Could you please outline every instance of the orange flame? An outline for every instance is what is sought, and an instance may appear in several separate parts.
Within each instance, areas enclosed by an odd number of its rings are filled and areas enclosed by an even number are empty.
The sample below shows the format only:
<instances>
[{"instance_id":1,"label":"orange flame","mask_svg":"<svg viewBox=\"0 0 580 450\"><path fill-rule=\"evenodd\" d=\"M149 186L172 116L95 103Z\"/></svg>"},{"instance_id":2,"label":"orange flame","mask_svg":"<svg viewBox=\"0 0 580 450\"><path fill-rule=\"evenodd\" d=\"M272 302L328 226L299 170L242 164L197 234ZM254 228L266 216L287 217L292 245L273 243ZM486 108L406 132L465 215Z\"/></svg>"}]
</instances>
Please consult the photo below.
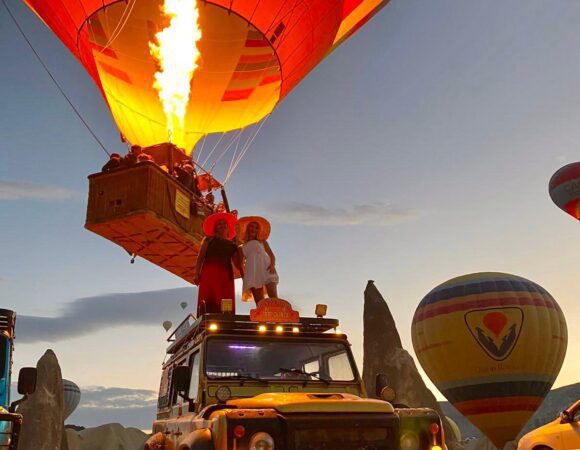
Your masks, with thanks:
<instances>
[{"instance_id":1,"label":"orange flame","mask_svg":"<svg viewBox=\"0 0 580 450\"><path fill-rule=\"evenodd\" d=\"M198 23L199 12L196 0L164 0L162 11L169 19L169 25L155 35L156 42L149 42L150 54L155 58L159 65L159 70L155 73L153 86L157 91L166 117L169 140L179 146L184 146L184 121L190 94L191 79L198 66L197 62L200 55L197 45L202 36L201 30Z\"/></svg>"}]
</instances>

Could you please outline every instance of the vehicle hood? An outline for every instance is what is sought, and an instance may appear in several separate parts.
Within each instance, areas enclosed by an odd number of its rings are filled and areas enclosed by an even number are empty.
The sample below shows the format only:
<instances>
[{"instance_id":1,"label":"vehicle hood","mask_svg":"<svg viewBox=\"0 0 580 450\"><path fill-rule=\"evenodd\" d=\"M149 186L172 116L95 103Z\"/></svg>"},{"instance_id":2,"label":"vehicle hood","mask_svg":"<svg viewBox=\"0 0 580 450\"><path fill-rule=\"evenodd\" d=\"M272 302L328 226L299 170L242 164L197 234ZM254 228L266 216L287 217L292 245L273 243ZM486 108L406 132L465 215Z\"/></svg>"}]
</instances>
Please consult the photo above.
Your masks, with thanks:
<instances>
[{"instance_id":1,"label":"vehicle hood","mask_svg":"<svg viewBox=\"0 0 580 450\"><path fill-rule=\"evenodd\" d=\"M274 409L281 413L303 413L324 412L365 413L393 413L394 409L390 403L384 401L371 399L365 399L351 394L337 393L264 393L251 398L238 399L228 401L227 404L235 406L242 409Z\"/></svg>"}]
</instances>

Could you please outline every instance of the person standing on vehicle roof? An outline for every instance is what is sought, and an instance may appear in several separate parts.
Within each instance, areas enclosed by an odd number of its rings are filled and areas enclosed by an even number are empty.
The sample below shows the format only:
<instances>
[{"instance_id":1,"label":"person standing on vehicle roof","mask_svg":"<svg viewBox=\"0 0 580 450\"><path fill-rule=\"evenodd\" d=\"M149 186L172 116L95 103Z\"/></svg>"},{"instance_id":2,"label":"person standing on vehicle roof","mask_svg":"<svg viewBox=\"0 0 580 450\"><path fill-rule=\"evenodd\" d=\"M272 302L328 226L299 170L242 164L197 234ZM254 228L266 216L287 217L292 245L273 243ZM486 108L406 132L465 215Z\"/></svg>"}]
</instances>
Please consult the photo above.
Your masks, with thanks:
<instances>
[{"instance_id":1,"label":"person standing on vehicle roof","mask_svg":"<svg viewBox=\"0 0 580 450\"><path fill-rule=\"evenodd\" d=\"M205 313L221 313L221 299L230 299L232 303L232 313L235 313L235 296L233 263L241 269L236 245L232 240L236 234L235 227L237 220L233 214L224 212L213 214L207 217L203 224L203 230L206 236L202 242L196 264L193 283L199 286L198 293L197 315L199 316Z\"/></svg>"},{"instance_id":2,"label":"person standing on vehicle roof","mask_svg":"<svg viewBox=\"0 0 580 450\"><path fill-rule=\"evenodd\" d=\"M239 247L240 251L240 259L244 260L243 288L242 301L249 301L253 299L257 305L264 297L266 292L270 298L277 298L277 286L279 278L275 268L275 257L267 241L271 228L270 224L265 218L257 216L242 217L238 221L238 239L243 244Z\"/></svg>"}]
</instances>

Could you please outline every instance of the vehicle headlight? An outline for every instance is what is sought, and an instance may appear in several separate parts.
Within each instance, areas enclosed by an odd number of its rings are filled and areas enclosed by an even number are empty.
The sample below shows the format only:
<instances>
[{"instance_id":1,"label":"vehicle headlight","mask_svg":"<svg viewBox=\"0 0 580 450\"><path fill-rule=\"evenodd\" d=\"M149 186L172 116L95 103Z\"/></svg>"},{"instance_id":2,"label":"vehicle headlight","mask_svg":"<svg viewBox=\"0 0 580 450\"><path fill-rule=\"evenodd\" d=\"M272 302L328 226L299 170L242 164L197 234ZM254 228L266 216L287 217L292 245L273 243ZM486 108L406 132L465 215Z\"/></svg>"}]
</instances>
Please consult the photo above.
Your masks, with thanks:
<instances>
[{"instance_id":1,"label":"vehicle headlight","mask_svg":"<svg viewBox=\"0 0 580 450\"><path fill-rule=\"evenodd\" d=\"M270 434L263 432L259 432L254 434L251 438L249 445L249 450L274 450L275 446L274 444L274 440Z\"/></svg>"},{"instance_id":2,"label":"vehicle headlight","mask_svg":"<svg viewBox=\"0 0 580 450\"><path fill-rule=\"evenodd\" d=\"M419 450L420 446L420 441L418 435L415 433L410 431L403 434L400 439L400 445L402 450Z\"/></svg>"}]
</instances>

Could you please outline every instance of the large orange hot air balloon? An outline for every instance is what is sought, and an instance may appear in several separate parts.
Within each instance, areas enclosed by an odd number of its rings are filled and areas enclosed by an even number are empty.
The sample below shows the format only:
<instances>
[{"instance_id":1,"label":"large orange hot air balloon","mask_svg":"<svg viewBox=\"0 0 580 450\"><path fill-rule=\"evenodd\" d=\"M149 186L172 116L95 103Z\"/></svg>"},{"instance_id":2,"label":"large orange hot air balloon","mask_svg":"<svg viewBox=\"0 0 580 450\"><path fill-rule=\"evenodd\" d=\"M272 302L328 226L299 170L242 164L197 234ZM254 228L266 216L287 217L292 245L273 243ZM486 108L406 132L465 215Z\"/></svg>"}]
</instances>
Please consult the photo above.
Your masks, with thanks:
<instances>
[{"instance_id":1,"label":"large orange hot air balloon","mask_svg":"<svg viewBox=\"0 0 580 450\"><path fill-rule=\"evenodd\" d=\"M132 256L138 255L189 281L193 281L193 270L202 237L201 222L213 211L212 204L199 193L223 187L214 177L213 166L229 148L236 148L225 182L247 149L250 138L239 149L234 140L215 151L223 135L202 159L203 144L197 152L193 147L205 136L230 132L239 138L245 128L259 122L325 57L374 16L390 0L24 0L80 61L100 90L124 139L133 145L144 147L156 164L89 176L89 200L86 228L122 246ZM195 184L178 183L169 175L175 164L186 158L182 151L192 155L198 171ZM213 153L214 164L206 162ZM222 188L225 210L228 205Z\"/></svg>"},{"instance_id":2,"label":"large orange hot air balloon","mask_svg":"<svg viewBox=\"0 0 580 450\"><path fill-rule=\"evenodd\" d=\"M567 329L563 313L551 295L540 286L524 278L502 273L476 273L452 279L438 286L426 295L416 310L412 325L412 339L416 355L428 376L447 399L500 449L509 441L514 439L549 391L562 365L567 345Z\"/></svg>"},{"instance_id":3,"label":"large orange hot air balloon","mask_svg":"<svg viewBox=\"0 0 580 450\"><path fill-rule=\"evenodd\" d=\"M554 203L561 209L576 219L580 220L580 162L576 162L567 165L559 169L551 178L549 184L549 194Z\"/></svg>"},{"instance_id":4,"label":"large orange hot air balloon","mask_svg":"<svg viewBox=\"0 0 580 450\"><path fill-rule=\"evenodd\" d=\"M170 141L190 151L197 141L206 134L240 129L261 120L329 53L370 19L388 0L197 0L189 0L200 11L197 20L202 36L196 46L190 44L187 50L172 48L169 53L199 51L198 66L191 79L191 92L186 107L183 137L168 136L168 122L154 85L159 63L152 55L151 44L158 41L158 33L169 25L169 16L162 11L163 0L140 1L134 0L24 0L51 29L80 61L94 80L104 96L121 133L133 144L148 146Z\"/></svg>"}]
</instances>

